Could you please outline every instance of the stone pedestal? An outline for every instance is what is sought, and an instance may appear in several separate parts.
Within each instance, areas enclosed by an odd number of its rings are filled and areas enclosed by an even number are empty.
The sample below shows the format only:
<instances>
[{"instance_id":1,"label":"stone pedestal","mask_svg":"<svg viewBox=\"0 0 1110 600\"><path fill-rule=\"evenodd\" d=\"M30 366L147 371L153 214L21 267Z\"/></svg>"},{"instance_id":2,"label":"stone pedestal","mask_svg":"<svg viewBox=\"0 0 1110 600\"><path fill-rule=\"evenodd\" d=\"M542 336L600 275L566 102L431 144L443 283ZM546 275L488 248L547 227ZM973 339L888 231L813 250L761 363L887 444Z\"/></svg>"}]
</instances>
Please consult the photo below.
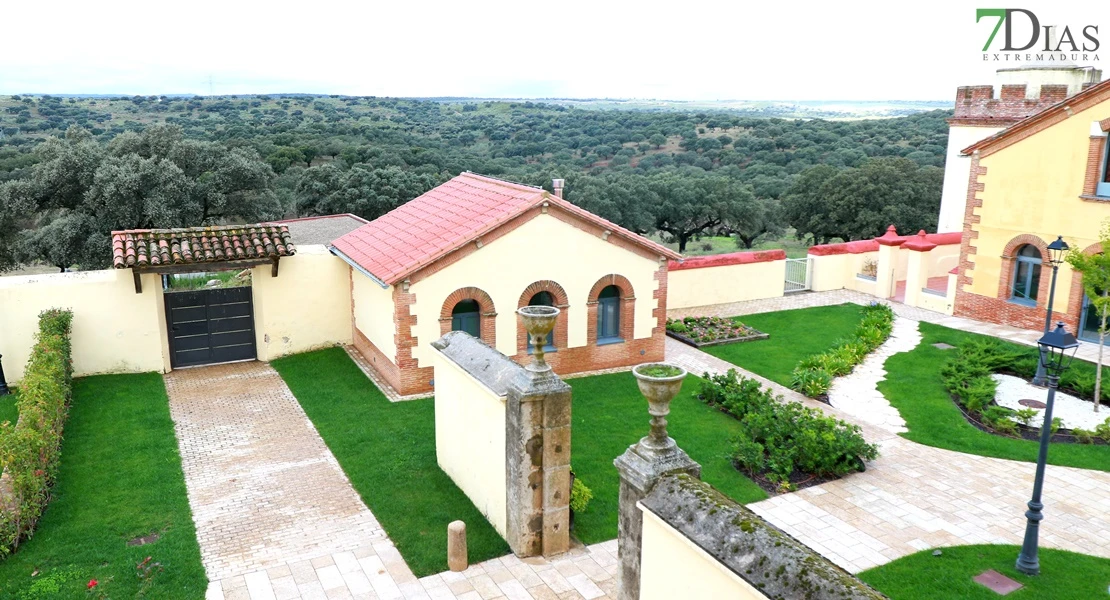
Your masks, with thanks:
<instances>
[{"instance_id":1,"label":"stone pedestal","mask_svg":"<svg viewBox=\"0 0 1110 600\"><path fill-rule=\"evenodd\" d=\"M637 505L665 475L684 473L700 478L700 465L694 461L668 436L662 444L648 435L631 447L614 461L620 477L619 499L618 546L619 559L617 599L622 600L638 600L640 593L640 570L642 535L642 513Z\"/></svg>"}]
</instances>

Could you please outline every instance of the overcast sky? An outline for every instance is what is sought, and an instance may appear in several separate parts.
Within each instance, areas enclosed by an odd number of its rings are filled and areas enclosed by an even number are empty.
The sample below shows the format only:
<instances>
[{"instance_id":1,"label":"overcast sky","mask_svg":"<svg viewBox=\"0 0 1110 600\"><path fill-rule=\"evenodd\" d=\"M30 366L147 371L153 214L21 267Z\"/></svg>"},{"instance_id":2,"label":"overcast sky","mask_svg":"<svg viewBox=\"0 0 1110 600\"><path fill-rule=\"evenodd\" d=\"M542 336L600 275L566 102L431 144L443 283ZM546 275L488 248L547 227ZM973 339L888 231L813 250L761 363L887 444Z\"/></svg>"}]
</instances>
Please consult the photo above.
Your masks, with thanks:
<instances>
[{"instance_id":1,"label":"overcast sky","mask_svg":"<svg viewBox=\"0 0 1110 600\"><path fill-rule=\"evenodd\" d=\"M420 1L291 1L191 0L184 2L113 0L5 1L0 48L0 93L226 94L296 92L391 96L559 97L657 98L661 99L950 100L958 85L991 83L995 68L1015 65L982 61L982 48L995 20L975 22L975 7L1012 6L1033 10L1043 24L1069 25L1076 32L1089 23L1098 26L1105 43L1095 67L1110 61L1110 10L1104 2L1023 0L1019 3L960 0L920 2L850 2L720 1L530 0Z\"/></svg>"}]
</instances>

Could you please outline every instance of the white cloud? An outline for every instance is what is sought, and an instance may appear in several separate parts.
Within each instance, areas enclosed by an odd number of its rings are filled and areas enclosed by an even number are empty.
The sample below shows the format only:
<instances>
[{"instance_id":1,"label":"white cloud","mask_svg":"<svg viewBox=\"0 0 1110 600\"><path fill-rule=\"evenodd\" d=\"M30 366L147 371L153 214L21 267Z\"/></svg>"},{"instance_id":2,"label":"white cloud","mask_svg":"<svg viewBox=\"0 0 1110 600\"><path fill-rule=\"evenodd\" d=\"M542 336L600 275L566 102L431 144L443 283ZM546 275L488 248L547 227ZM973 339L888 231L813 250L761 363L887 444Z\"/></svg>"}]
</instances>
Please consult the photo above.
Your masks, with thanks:
<instances>
[{"instance_id":1,"label":"white cloud","mask_svg":"<svg viewBox=\"0 0 1110 600\"><path fill-rule=\"evenodd\" d=\"M466 3L431 0L423 2L243 2L234 0L177 2L66 0L52 3L14 2L5 7L4 51L0 53L0 93L209 93L237 93L305 92L403 96L646 97L674 99L951 99L957 85L992 83L993 70L1005 64L982 62L980 50L993 24L975 21L975 4L960 0L926 3L846 2L648 2L571 0L549 3L494 0ZM1041 0L1021 3L1049 24L1097 24L1105 9L1092 2L1066 4ZM1110 42L1110 25L1102 34Z\"/></svg>"}]
</instances>

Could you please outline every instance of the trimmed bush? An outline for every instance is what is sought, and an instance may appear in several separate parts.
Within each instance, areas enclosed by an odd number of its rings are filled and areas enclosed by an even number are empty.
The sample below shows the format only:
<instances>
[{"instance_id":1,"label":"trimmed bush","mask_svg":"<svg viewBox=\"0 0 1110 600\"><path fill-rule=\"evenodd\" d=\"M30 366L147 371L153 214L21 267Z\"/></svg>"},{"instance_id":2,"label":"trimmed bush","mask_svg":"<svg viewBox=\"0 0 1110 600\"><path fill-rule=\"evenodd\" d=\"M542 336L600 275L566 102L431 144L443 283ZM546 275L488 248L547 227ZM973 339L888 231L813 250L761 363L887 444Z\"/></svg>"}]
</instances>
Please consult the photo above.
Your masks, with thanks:
<instances>
[{"instance_id":1,"label":"trimmed bush","mask_svg":"<svg viewBox=\"0 0 1110 600\"><path fill-rule=\"evenodd\" d=\"M699 399L735 417L741 424L740 433L733 440L732 458L737 467L753 475L762 475L765 480L784 490L795 489L790 477L799 473L825 478L838 477L862 469L865 461L878 457L878 446L865 442L859 427L825 415L821 411L775 397L770 389L763 388L759 382L739 376L734 369L723 375L706 375L699 391Z\"/></svg>"},{"instance_id":2,"label":"trimmed bush","mask_svg":"<svg viewBox=\"0 0 1110 600\"><path fill-rule=\"evenodd\" d=\"M889 337L893 328L894 314L889 305L873 304L863 309L863 316L851 339L837 341L832 348L822 353L808 357L799 362L791 375L791 388L809 397L815 398L826 395L834 378L849 374L865 357L884 343Z\"/></svg>"},{"instance_id":3,"label":"trimmed bush","mask_svg":"<svg viewBox=\"0 0 1110 600\"><path fill-rule=\"evenodd\" d=\"M0 557L5 557L16 549L22 539L30 536L49 499L49 491L55 479L59 465L63 426L67 415L72 393L72 376L70 334L72 315L70 311L51 309L39 314L39 332L19 388L18 408L20 417L14 426L7 422L0 427L0 464L6 480L0 492Z\"/></svg>"}]
</instances>

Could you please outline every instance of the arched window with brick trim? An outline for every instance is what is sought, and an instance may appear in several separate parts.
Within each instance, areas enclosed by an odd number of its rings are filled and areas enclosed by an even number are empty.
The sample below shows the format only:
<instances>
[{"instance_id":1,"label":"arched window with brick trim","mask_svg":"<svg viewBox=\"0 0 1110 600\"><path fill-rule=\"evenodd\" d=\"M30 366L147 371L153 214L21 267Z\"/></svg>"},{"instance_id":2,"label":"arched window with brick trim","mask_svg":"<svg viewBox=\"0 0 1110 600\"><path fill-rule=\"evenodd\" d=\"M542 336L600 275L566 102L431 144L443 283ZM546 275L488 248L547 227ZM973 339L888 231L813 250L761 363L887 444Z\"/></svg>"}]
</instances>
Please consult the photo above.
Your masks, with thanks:
<instances>
[{"instance_id":1,"label":"arched window with brick trim","mask_svg":"<svg viewBox=\"0 0 1110 600\"><path fill-rule=\"evenodd\" d=\"M634 319L635 297L631 283L621 275L611 274L603 277L594 284L587 299L588 320L587 343L593 345L603 345L630 341L634 336Z\"/></svg>"},{"instance_id":2,"label":"arched window with brick trim","mask_svg":"<svg viewBox=\"0 0 1110 600\"><path fill-rule=\"evenodd\" d=\"M1024 306L1035 307L1047 300L1050 277L1042 277L1042 265L1048 261L1047 243L1038 236L1031 234L1022 234L1011 239L1004 247L1001 257L1000 273L996 298Z\"/></svg>"},{"instance_id":3,"label":"arched window with brick trim","mask_svg":"<svg viewBox=\"0 0 1110 600\"><path fill-rule=\"evenodd\" d=\"M1036 306L1040 285L1042 261L1041 250L1030 244L1025 244L1019 248L1015 255L1010 289L1011 291L1010 298L1013 302Z\"/></svg>"},{"instance_id":4,"label":"arched window with brick trim","mask_svg":"<svg viewBox=\"0 0 1110 600\"><path fill-rule=\"evenodd\" d=\"M567 294L558 283L548 280L533 283L526 287L518 301L518 308L530 305L542 305L553 306L560 309L560 313L557 317L553 330L548 336L544 351L551 352L567 347L568 339L568 311L569 307ZM518 353L531 353L532 349L528 336L520 320L518 318L517 333L517 345Z\"/></svg>"},{"instance_id":5,"label":"arched window with brick trim","mask_svg":"<svg viewBox=\"0 0 1110 600\"><path fill-rule=\"evenodd\" d=\"M445 334L453 330L465 331L491 345L495 345L496 340L495 335L496 311L491 297L481 289L474 287L466 287L452 292L444 301L441 308L440 321L441 334Z\"/></svg>"}]
</instances>

